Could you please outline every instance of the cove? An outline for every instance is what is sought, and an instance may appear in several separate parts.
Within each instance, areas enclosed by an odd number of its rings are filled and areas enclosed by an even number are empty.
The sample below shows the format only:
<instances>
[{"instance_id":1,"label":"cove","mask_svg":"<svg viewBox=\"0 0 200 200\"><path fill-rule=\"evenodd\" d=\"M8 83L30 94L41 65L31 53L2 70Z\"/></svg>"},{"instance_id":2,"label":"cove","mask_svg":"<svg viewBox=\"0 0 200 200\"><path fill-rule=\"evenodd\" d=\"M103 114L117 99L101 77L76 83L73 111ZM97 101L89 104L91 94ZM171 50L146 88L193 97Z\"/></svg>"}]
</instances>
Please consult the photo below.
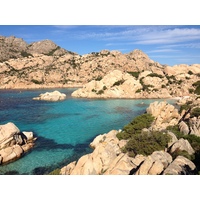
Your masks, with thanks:
<instances>
[{"instance_id":1,"label":"cove","mask_svg":"<svg viewBox=\"0 0 200 200\"><path fill-rule=\"evenodd\" d=\"M93 99L75 98L71 97L71 93L77 88L71 88L61 89L56 88L54 89L18 90L0 90L0 125L10 122L12 122L22 131L32 131L37 138L34 148L18 160L8 164L0 166L0 174L20 174L34 175L47 174L56 168L60 168L88 153L92 152L89 145L97 135L106 133L114 129L116 130L121 129L135 117L145 112L150 103L156 101L161 101L165 100L172 104L176 103L174 99ZM57 102L37 101L31 99L42 93L55 91L53 90L57 90L67 95L67 100Z\"/></svg>"}]
</instances>

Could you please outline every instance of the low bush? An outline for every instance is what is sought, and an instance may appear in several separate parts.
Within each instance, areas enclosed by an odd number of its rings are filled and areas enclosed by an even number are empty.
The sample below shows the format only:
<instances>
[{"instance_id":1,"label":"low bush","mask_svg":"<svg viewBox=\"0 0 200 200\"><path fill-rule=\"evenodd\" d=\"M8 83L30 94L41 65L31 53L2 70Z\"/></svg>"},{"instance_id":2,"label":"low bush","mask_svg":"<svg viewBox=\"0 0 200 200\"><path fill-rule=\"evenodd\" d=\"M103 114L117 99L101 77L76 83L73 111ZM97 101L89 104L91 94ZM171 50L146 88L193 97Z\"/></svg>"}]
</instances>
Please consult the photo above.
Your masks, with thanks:
<instances>
[{"instance_id":1,"label":"low bush","mask_svg":"<svg viewBox=\"0 0 200 200\"><path fill-rule=\"evenodd\" d=\"M163 78L163 76L159 74L155 73L150 73L152 74L148 74L147 76L154 77Z\"/></svg>"},{"instance_id":2,"label":"low bush","mask_svg":"<svg viewBox=\"0 0 200 200\"><path fill-rule=\"evenodd\" d=\"M54 170L47 175L60 175L60 171L62 171L58 168Z\"/></svg>"},{"instance_id":3,"label":"low bush","mask_svg":"<svg viewBox=\"0 0 200 200\"><path fill-rule=\"evenodd\" d=\"M199 117L200 115L200 107L198 107L194 108L191 112L191 117Z\"/></svg>"},{"instance_id":4,"label":"low bush","mask_svg":"<svg viewBox=\"0 0 200 200\"><path fill-rule=\"evenodd\" d=\"M141 115L136 117L131 121L132 122L124 126L123 130L119 133L117 135L118 139L127 139L131 138L134 134L141 133L142 129L147 128L149 128L151 125L154 119L154 117L150 114L143 114Z\"/></svg>"},{"instance_id":5,"label":"low bush","mask_svg":"<svg viewBox=\"0 0 200 200\"><path fill-rule=\"evenodd\" d=\"M123 80L116 81L112 86L112 87L121 85L126 81L122 79Z\"/></svg>"},{"instance_id":6,"label":"low bush","mask_svg":"<svg viewBox=\"0 0 200 200\"><path fill-rule=\"evenodd\" d=\"M141 155L147 156L151 154L155 151L157 151L164 150L167 146L171 138L168 134L166 134L159 132L149 132L151 133L146 133L136 134L132 136L132 137L127 143L125 147L125 150L128 152L129 156L134 157L138 154L143 154Z\"/></svg>"},{"instance_id":7,"label":"low bush","mask_svg":"<svg viewBox=\"0 0 200 200\"><path fill-rule=\"evenodd\" d=\"M137 79L138 79L140 72L134 72L128 71L130 72L126 72L128 73Z\"/></svg>"},{"instance_id":8,"label":"low bush","mask_svg":"<svg viewBox=\"0 0 200 200\"><path fill-rule=\"evenodd\" d=\"M194 93L198 95L200 95L200 81L198 81L194 83L191 85L195 87Z\"/></svg>"}]
</instances>

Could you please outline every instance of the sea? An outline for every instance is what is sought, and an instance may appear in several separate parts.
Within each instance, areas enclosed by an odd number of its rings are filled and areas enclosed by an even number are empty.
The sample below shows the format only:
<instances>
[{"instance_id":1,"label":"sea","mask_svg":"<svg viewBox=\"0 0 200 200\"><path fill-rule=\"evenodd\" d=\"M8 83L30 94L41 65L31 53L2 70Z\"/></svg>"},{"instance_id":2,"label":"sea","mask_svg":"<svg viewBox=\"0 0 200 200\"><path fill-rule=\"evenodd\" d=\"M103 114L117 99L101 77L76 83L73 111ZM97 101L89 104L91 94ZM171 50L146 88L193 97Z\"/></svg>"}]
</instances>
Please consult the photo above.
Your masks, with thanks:
<instances>
[{"instance_id":1,"label":"sea","mask_svg":"<svg viewBox=\"0 0 200 200\"><path fill-rule=\"evenodd\" d=\"M22 131L32 131L34 135L37 139L33 148L22 156L21 158L8 164L0 165L0 175L46 175L56 169L65 166L71 162L79 159L80 157L93 151L89 145L97 135L106 133L112 130L117 130L121 129L135 117L144 113L151 102L158 101L166 101L172 104L176 103L174 99L97 99L77 98L71 97L71 93L78 88L55 88L51 89L12 90L0 90L0 125L12 122ZM54 102L33 100L33 97L37 97L42 93L55 91L55 89L67 95L66 100L62 101Z\"/></svg>"}]
</instances>

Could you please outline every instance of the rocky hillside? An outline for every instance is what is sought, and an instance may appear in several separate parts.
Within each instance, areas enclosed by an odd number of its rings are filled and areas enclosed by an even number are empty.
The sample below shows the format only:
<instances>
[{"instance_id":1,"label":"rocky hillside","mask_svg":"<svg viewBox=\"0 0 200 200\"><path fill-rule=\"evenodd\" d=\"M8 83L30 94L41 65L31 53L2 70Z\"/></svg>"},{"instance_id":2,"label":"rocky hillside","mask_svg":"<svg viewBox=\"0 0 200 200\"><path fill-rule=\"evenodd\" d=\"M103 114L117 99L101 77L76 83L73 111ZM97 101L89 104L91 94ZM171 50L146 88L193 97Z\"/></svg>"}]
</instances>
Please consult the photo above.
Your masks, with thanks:
<instances>
[{"instance_id":1,"label":"rocky hillside","mask_svg":"<svg viewBox=\"0 0 200 200\"><path fill-rule=\"evenodd\" d=\"M200 83L198 82L200 75L200 64L195 64L190 66L186 65L170 66L164 66L152 60L143 52L137 49L127 54L123 54L118 51L113 51L103 50L99 52L94 52L82 56L68 51L61 48L51 41L47 40L32 43L28 44L21 39L13 37L4 37L0 36L0 89L15 88L44 88L67 87L84 87L76 92L72 95L77 97L100 98L166 98L189 95L200 92Z\"/></svg>"},{"instance_id":2,"label":"rocky hillside","mask_svg":"<svg viewBox=\"0 0 200 200\"><path fill-rule=\"evenodd\" d=\"M138 72L123 72L119 70L115 70L111 71L100 80L93 80L86 84L81 88L73 92L72 96L76 97L97 98L169 98L183 96L187 96L193 94L193 93L200 94L200 84L199 80L200 76L200 65L192 65L194 66L177 67L173 67L176 69L171 69L170 67L166 67L161 71L155 72L147 70Z\"/></svg>"},{"instance_id":3,"label":"rocky hillside","mask_svg":"<svg viewBox=\"0 0 200 200\"><path fill-rule=\"evenodd\" d=\"M200 168L200 164L199 160L200 156L200 98L192 97L194 98L183 99L179 100L179 109L165 102L154 102L149 106L144 114L135 118L121 130L113 130L108 133L97 136L90 145L94 150L92 153L84 155L78 161L74 161L56 172L63 175L146 175L164 175L199 174Z\"/></svg>"},{"instance_id":4,"label":"rocky hillside","mask_svg":"<svg viewBox=\"0 0 200 200\"><path fill-rule=\"evenodd\" d=\"M13 37L1 37L0 38L0 81L0 88L34 88L57 87L82 86L84 84L92 80L99 80L111 70L117 69L123 71L129 71L131 72L136 71L149 70L156 73L161 73L163 70L163 66L149 58L146 54L139 50L135 50L127 54L123 54L118 51L113 51L103 50L100 52L94 52L81 56L63 49L59 47L51 41L47 40L31 43L33 44L28 44L21 39Z\"/></svg>"},{"instance_id":5,"label":"rocky hillside","mask_svg":"<svg viewBox=\"0 0 200 200\"><path fill-rule=\"evenodd\" d=\"M15 36L6 37L0 36L0 62L6 61L10 59L14 59L28 57L33 57L32 53L33 54L37 54L56 55L60 55L60 56L65 54L68 53L74 54L75 53L69 52L61 48L51 41L49 40L45 40L37 42L34 42L30 44L26 43L23 39L14 37Z\"/></svg>"}]
</instances>

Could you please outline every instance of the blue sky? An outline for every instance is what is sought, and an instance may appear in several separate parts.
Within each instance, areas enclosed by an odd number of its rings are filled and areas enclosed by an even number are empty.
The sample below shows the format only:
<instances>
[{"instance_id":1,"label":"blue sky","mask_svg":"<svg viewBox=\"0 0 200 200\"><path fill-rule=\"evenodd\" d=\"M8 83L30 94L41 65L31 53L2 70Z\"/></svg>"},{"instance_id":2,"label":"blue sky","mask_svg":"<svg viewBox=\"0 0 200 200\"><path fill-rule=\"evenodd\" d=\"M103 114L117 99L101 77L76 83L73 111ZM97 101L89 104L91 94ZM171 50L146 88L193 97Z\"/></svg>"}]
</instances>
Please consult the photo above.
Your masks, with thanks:
<instances>
[{"instance_id":1,"label":"blue sky","mask_svg":"<svg viewBox=\"0 0 200 200\"><path fill-rule=\"evenodd\" d=\"M176 64L191 64L200 63L200 25L191 25L187 26L183 25L152 25L148 26L142 25L72 25L15 25L0 25L0 35L5 36L9 36L13 35L17 37L22 38L28 43L47 39L51 40L61 47L77 53L81 55L93 52L98 52L104 49L113 50L118 50L124 53L129 53L135 49L139 49L146 53L151 59L160 63L172 66Z\"/></svg>"}]
</instances>

